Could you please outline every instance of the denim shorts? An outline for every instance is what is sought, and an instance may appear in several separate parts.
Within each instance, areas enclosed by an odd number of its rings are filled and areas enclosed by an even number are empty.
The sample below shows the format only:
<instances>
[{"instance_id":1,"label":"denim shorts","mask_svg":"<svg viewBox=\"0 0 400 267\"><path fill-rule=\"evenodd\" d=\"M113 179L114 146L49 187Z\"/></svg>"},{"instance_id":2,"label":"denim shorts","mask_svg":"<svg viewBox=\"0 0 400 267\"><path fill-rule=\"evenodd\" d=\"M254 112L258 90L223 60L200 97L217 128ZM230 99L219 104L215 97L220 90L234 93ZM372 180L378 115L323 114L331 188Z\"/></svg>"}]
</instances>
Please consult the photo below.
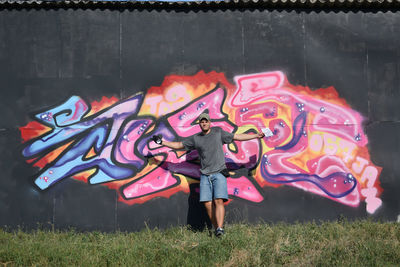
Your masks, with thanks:
<instances>
[{"instance_id":1,"label":"denim shorts","mask_svg":"<svg viewBox=\"0 0 400 267\"><path fill-rule=\"evenodd\" d=\"M227 180L225 176L224 176L220 173L213 173L215 174L206 175L202 174L200 178L200 202L212 201L214 199L224 199L224 201L227 201L228 199L227 184Z\"/></svg>"}]
</instances>

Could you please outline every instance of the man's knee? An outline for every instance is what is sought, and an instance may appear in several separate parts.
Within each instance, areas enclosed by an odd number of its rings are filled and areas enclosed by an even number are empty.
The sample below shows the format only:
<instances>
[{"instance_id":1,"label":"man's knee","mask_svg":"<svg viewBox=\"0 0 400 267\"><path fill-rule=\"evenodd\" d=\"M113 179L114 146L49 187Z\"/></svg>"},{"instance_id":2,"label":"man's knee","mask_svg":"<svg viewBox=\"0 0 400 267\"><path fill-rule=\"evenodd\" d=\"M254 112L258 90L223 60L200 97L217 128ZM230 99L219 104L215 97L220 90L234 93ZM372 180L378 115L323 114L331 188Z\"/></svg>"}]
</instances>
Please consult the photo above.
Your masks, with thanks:
<instances>
[{"instance_id":1,"label":"man's knee","mask_svg":"<svg viewBox=\"0 0 400 267\"><path fill-rule=\"evenodd\" d=\"M216 198L218 199L214 199L214 202L216 206L219 205L217 206L222 205L223 207L224 200L220 198Z\"/></svg>"},{"instance_id":2,"label":"man's knee","mask_svg":"<svg viewBox=\"0 0 400 267\"><path fill-rule=\"evenodd\" d=\"M211 207L212 203L212 201L207 201L203 202L203 203L206 208L208 207Z\"/></svg>"}]
</instances>

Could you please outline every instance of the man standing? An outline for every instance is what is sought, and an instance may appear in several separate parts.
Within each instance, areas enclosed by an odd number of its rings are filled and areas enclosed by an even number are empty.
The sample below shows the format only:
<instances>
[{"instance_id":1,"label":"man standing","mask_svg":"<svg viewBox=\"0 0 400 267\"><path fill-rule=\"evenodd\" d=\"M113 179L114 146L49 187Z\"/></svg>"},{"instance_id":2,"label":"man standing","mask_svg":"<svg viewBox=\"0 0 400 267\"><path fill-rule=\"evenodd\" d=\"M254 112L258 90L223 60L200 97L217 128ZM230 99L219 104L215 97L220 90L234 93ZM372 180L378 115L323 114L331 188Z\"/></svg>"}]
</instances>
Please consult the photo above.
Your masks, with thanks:
<instances>
[{"instance_id":1,"label":"man standing","mask_svg":"<svg viewBox=\"0 0 400 267\"><path fill-rule=\"evenodd\" d=\"M211 122L208 114L202 113L198 119L201 132L186 138L181 142L171 142L163 140L157 136L153 137L155 142L173 149L182 149L191 150L196 149L199 155L201 166L200 172L202 173L200 179L200 202L204 203L208 215L215 229L215 235L218 237L224 235L223 224L224 224L225 208L223 203L228 200L227 181L225 176L221 172L227 171L223 149L223 144L228 144L234 141L244 141L258 138L260 139L264 137L264 133L250 134L235 134L227 132L218 127L211 128Z\"/></svg>"}]
</instances>

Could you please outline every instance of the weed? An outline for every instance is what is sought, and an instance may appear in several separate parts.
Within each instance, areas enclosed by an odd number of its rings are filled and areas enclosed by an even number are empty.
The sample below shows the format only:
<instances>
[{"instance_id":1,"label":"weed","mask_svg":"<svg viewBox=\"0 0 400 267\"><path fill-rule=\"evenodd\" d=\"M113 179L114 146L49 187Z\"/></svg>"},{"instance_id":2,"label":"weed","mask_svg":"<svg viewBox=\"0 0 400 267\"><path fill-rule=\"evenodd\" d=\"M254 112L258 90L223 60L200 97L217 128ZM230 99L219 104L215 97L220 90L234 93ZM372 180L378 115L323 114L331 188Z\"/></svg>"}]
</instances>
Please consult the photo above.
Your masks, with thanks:
<instances>
[{"instance_id":1,"label":"weed","mask_svg":"<svg viewBox=\"0 0 400 267\"><path fill-rule=\"evenodd\" d=\"M304 223L290 224L280 223L272 225L266 223L254 225L244 224L234 224L226 226L226 235L218 240L207 232L191 231L188 227L176 227L163 230L147 228L140 232L126 233L122 232L110 233L95 232L79 233L72 229L68 231L46 230L37 230L29 233L19 230L12 232L0 228L0 265L5 266L139 266L219 266L223 267L238 266L377 266L398 266L400 262L400 225L396 223L380 223L369 221L353 221L340 220L339 222Z\"/></svg>"}]
</instances>

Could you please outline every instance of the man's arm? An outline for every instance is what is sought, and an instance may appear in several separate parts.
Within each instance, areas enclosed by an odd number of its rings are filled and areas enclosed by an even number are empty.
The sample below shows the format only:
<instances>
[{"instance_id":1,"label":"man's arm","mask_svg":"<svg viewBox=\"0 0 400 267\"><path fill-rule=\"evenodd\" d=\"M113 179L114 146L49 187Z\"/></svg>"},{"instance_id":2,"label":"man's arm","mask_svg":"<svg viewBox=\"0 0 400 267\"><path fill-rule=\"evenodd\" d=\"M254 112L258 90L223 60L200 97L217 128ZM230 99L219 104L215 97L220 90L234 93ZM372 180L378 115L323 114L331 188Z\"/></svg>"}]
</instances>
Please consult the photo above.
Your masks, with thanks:
<instances>
[{"instance_id":1,"label":"man's arm","mask_svg":"<svg viewBox=\"0 0 400 267\"><path fill-rule=\"evenodd\" d=\"M184 149L184 146L182 142L171 142L163 140L161 145L163 145L172 149L178 150L179 149Z\"/></svg>"},{"instance_id":2,"label":"man's arm","mask_svg":"<svg viewBox=\"0 0 400 267\"><path fill-rule=\"evenodd\" d=\"M184 147L183 143L181 142L171 142L164 140L163 139L161 134L159 135L154 135L153 134L152 139L156 144L166 146L173 149L183 149Z\"/></svg>"},{"instance_id":3,"label":"man's arm","mask_svg":"<svg viewBox=\"0 0 400 267\"><path fill-rule=\"evenodd\" d=\"M264 137L266 135L263 133L257 132L259 133L253 134L234 134L234 135L233 139L237 141L244 141L251 140L256 138L260 139Z\"/></svg>"}]
</instances>

